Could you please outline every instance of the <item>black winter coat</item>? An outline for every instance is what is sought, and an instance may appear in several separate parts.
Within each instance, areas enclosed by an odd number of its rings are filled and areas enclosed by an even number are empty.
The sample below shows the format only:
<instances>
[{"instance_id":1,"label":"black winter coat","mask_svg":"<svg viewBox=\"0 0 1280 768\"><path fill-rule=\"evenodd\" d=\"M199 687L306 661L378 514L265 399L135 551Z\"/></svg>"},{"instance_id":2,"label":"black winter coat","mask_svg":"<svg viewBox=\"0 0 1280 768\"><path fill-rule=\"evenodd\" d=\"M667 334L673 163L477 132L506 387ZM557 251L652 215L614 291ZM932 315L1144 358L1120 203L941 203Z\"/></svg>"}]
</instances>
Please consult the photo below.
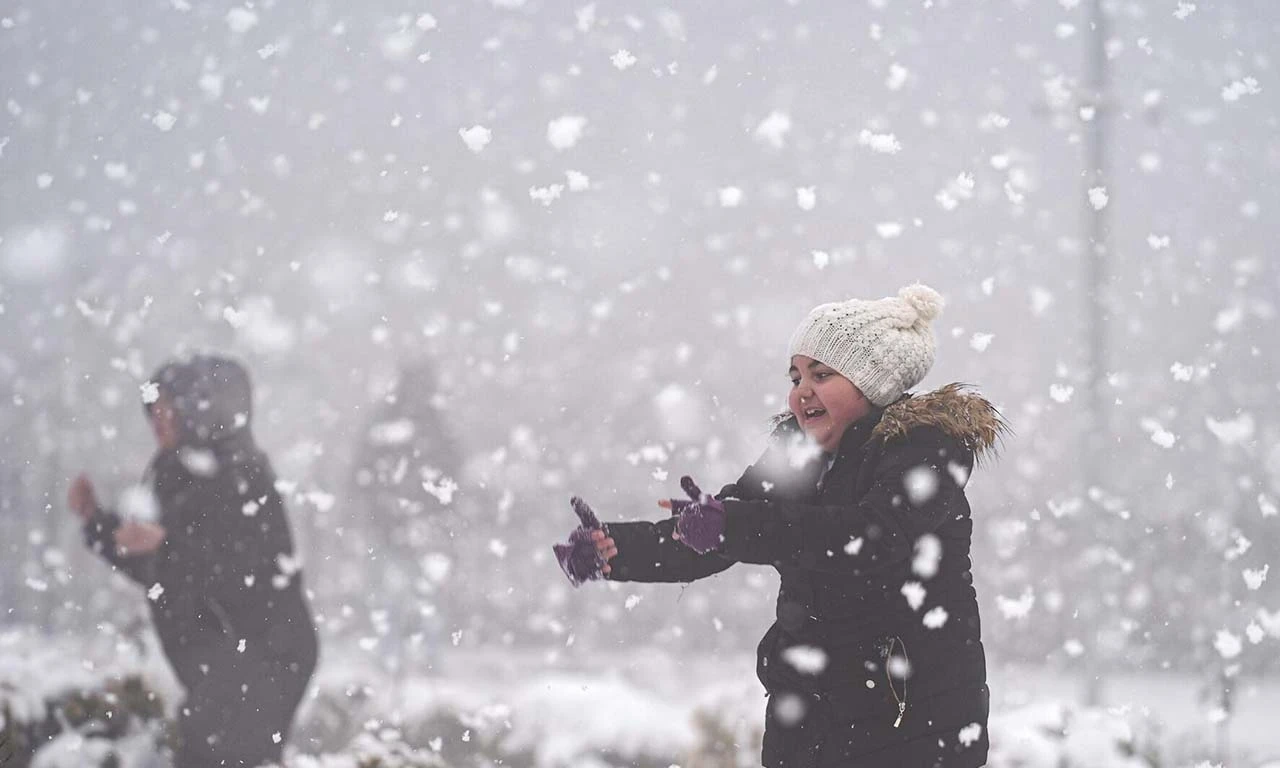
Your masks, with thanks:
<instances>
[{"instance_id":1,"label":"black winter coat","mask_svg":"<svg viewBox=\"0 0 1280 768\"><path fill-rule=\"evenodd\" d=\"M240 641L273 657L297 659L309 668L315 664L315 634L282 500L274 487L275 475L266 456L251 446L224 454L209 452L184 462L184 449L161 452L153 461L149 475L167 537L158 551L150 555L122 556L110 542L121 520L113 511L99 510L85 528L91 547L147 590L151 615L164 651L181 683L190 691L203 676L201 650ZM211 460L218 465L211 475L194 474L187 465Z\"/></svg>"},{"instance_id":2,"label":"black winter coat","mask_svg":"<svg viewBox=\"0 0 1280 768\"><path fill-rule=\"evenodd\" d=\"M85 533L89 546L147 590L151 616L165 654L188 696L180 708L181 748L174 763L187 767L253 765L278 760L293 718L318 659L317 633L305 593L283 502L275 487L276 476L266 455L256 447L248 429L251 398L247 374L232 361L221 358L197 358L189 363L168 365L156 375L161 393L171 401L180 421L181 447L158 452L147 472L166 537L157 552L131 556L117 552L112 535L122 522L115 512L100 509L86 522Z\"/></svg>"},{"instance_id":3,"label":"black winter coat","mask_svg":"<svg viewBox=\"0 0 1280 768\"><path fill-rule=\"evenodd\" d=\"M1006 426L997 411L984 399L954 384L932 393L904 398L884 409L876 409L847 430L834 457L806 450L794 418L780 423L761 459L718 495L728 513L722 547L701 556L670 537L676 521L609 523L608 533L618 545L608 578L619 581L686 582L715 574L738 562L775 566L781 577L775 622L758 645L757 673L769 696L762 762L766 768L836 767L975 768L986 763L988 699L980 622L969 557L972 522L963 489L977 458L993 450Z\"/></svg>"}]
</instances>

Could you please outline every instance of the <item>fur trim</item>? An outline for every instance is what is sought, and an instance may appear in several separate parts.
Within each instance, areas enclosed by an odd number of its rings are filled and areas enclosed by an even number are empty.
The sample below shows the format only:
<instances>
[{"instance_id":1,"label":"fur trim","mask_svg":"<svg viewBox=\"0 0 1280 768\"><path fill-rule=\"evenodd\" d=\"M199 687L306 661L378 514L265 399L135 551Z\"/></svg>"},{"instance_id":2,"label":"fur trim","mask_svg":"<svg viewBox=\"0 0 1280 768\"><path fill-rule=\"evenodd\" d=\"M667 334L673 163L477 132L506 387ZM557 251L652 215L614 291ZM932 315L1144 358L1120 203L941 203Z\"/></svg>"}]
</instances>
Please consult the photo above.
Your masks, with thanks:
<instances>
[{"instance_id":1,"label":"fur trim","mask_svg":"<svg viewBox=\"0 0 1280 768\"><path fill-rule=\"evenodd\" d=\"M936 427L960 442L973 453L976 464L994 458L998 455L998 446L1011 429L994 405L967 385L952 383L932 392L906 396L886 408L882 418L873 431L872 437L887 441L905 436L913 428L926 425Z\"/></svg>"}]
</instances>

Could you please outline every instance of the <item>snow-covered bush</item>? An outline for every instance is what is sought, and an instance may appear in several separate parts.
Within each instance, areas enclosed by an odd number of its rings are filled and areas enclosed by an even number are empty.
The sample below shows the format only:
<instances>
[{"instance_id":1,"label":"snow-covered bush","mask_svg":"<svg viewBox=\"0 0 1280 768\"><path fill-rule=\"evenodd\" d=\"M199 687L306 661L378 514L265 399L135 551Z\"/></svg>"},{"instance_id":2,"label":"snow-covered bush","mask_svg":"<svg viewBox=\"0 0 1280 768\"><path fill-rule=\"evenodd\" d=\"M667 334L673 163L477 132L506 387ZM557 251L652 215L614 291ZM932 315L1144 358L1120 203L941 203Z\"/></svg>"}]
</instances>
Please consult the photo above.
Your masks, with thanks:
<instances>
[{"instance_id":1,"label":"snow-covered bush","mask_svg":"<svg viewBox=\"0 0 1280 768\"><path fill-rule=\"evenodd\" d=\"M1151 756L1151 745L1135 733L1135 728L1122 712L1090 708L1076 708L1060 702L1042 702L1007 712L992 715L989 722L991 746L989 761L990 768L1158 768L1158 764Z\"/></svg>"}]
</instances>

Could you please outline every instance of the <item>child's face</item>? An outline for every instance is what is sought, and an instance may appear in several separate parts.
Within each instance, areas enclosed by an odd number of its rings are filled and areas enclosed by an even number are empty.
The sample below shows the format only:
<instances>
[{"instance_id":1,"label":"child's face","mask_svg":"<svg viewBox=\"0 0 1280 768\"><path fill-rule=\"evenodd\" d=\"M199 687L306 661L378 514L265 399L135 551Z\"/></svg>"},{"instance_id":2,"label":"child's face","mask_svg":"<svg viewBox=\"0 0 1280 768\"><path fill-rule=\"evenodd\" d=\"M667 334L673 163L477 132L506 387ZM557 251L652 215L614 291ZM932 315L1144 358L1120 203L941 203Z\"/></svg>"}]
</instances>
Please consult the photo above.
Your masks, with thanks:
<instances>
[{"instance_id":1,"label":"child's face","mask_svg":"<svg viewBox=\"0 0 1280 768\"><path fill-rule=\"evenodd\" d=\"M158 445L161 449L171 449L177 447L178 441L178 434L177 417L172 404L167 397L162 396L148 407L149 421Z\"/></svg>"},{"instance_id":2,"label":"child's face","mask_svg":"<svg viewBox=\"0 0 1280 768\"><path fill-rule=\"evenodd\" d=\"M789 373L793 385L787 402L803 431L829 453L835 452L846 429L871 411L871 404L852 382L825 364L802 355L792 357Z\"/></svg>"}]
</instances>

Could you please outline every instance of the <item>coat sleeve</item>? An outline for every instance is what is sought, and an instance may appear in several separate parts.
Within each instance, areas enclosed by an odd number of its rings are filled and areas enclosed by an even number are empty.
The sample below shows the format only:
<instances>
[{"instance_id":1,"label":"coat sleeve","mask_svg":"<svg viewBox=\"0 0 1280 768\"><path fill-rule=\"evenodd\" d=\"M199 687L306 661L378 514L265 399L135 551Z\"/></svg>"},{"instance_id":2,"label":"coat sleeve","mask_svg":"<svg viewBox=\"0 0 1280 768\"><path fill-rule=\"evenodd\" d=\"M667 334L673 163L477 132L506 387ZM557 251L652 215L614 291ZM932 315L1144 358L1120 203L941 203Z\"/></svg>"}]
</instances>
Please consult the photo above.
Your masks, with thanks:
<instances>
[{"instance_id":1,"label":"coat sleeve","mask_svg":"<svg viewBox=\"0 0 1280 768\"><path fill-rule=\"evenodd\" d=\"M87 546L115 568L135 582L148 587L154 583L154 554L124 556L119 553L114 541L114 534L121 524L121 519L117 513L99 508L93 514L84 524L83 531Z\"/></svg>"},{"instance_id":2,"label":"coat sleeve","mask_svg":"<svg viewBox=\"0 0 1280 768\"><path fill-rule=\"evenodd\" d=\"M858 502L845 505L816 505L777 501L726 501L727 521L722 554L731 560L836 573L868 573L911 558L918 538L937 529L951 517L969 514L962 487L973 464L972 453L937 428L925 425L886 445L874 471L869 489Z\"/></svg>"},{"instance_id":3,"label":"coat sleeve","mask_svg":"<svg viewBox=\"0 0 1280 768\"><path fill-rule=\"evenodd\" d=\"M734 561L716 553L699 554L671 537L677 520L673 516L657 522L624 522L607 524L607 534L614 539L618 553L609 562L611 571L605 578L614 581L651 582L690 582L727 570Z\"/></svg>"}]
</instances>

